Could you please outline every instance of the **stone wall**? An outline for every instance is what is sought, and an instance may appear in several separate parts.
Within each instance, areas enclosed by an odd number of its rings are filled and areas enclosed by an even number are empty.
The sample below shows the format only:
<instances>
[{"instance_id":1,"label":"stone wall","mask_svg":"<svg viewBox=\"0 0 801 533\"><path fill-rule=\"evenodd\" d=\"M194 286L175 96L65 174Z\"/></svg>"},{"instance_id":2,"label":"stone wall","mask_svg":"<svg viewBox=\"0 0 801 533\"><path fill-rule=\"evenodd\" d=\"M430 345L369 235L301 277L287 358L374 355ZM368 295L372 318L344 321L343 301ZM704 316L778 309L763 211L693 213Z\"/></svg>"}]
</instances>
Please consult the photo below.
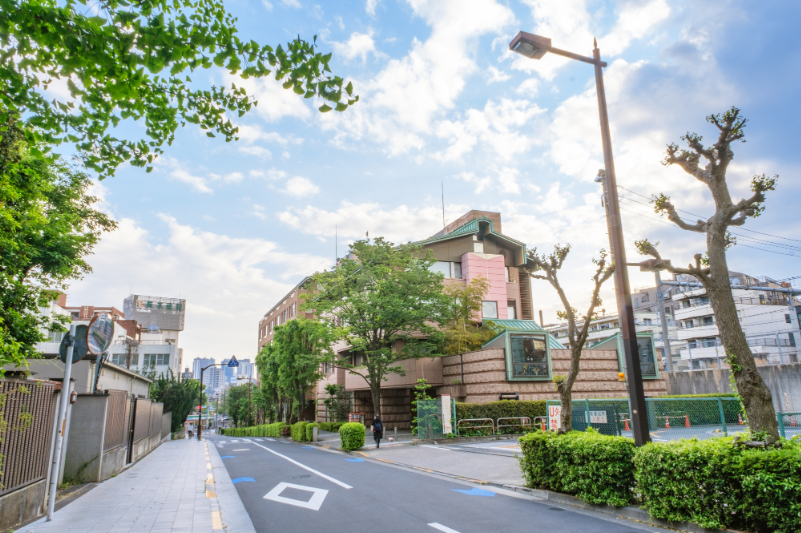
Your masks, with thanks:
<instances>
[{"instance_id":1,"label":"stone wall","mask_svg":"<svg viewBox=\"0 0 801 533\"><path fill-rule=\"evenodd\" d=\"M382 418L386 430L396 427L399 429L410 429L411 425L411 389L381 389L381 408ZM364 413L365 419L365 424L369 425L375 413L372 398L370 391L354 391L354 412L359 412Z\"/></svg>"},{"instance_id":2,"label":"stone wall","mask_svg":"<svg viewBox=\"0 0 801 533\"><path fill-rule=\"evenodd\" d=\"M443 358L443 379L446 385L461 381L464 374L464 387L465 397L457 399L469 403L484 403L498 400L500 393L518 392L521 400L541 400L559 398L552 381L506 381L505 352L500 348L491 348L468 353ZM583 352L579 374L573 388L574 399L624 397L628 396L626 384L618 380L618 370L617 353L612 350L588 350ZM551 349L553 375L566 374L570 364L570 349ZM666 394L665 379L645 380L644 385L646 396L657 396Z\"/></svg>"}]
</instances>

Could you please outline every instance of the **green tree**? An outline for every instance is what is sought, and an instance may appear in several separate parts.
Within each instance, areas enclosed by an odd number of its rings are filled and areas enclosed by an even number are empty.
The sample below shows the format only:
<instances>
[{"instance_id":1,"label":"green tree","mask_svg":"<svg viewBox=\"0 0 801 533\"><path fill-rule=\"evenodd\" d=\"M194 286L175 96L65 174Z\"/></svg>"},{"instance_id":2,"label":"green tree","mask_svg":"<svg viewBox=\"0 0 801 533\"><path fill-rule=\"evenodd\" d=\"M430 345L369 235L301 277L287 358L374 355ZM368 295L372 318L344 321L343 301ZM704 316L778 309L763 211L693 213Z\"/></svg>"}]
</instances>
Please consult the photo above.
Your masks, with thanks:
<instances>
[{"instance_id":1,"label":"green tree","mask_svg":"<svg viewBox=\"0 0 801 533\"><path fill-rule=\"evenodd\" d=\"M233 421L237 428L243 422L248 421L248 398L249 388L248 384L244 384L229 387L227 391L227 396L225 406L226 413ZM249 404L252 406L252 402Z\"/></svg>"},{"instance_id":2,"label":"green tree","mask_svg":"<svg viewBox=\"0 0 801 533\"><path fill-rule=\"evenodd\" d=\"M333 271L314 274L312 281L313 292L304 307L331 322L342 326L334 330L335 338L348 344L353 360L339 358L334 354L330 355L333 364L365 379L370 388L375 412L380 413L380 388L389 373L406 374L399 362L406 359L440 356L443 334L437 329L449 317L451 300L442 291L443 275L429 270L435 261L430 250L424 252L420 247L413 245L396 246L379 237L372 244L366 240L357 241L349 248L356 260L346 259Z\"/></svg>"},{"instance_id":3,"label":"green tree","mask_svg":"<svg viewBox=\"0 0 801 533\"><path fill-rule=\"evenodd\" d=\"M151 384L150 396L153 400L164 404L164 412L172 412L171 432L180 431L188 416L197 405L200 389L200 384L198 380L190 379L178 381L170 369L169 375L163 374ZM206 404L206 397L204 393L202 404Z\"/></svg>"},{"instance_id":4,"label":"green tree","mask_svg":"<svg viewBox=\"0 0 801 533\"><path fill-rule=\"evenodd\" d=\"M54 316L49 319L41 314L41 308L49 306L70 280L79 279L92 270L86 259L102 233L116 228L116 222L94 207L99 199L89 194L90 179L87 174L67 164L59 157L36 156L18 123L5 123L6 131L0 139L0 255L0 366L11 363L19 367L26 366L26 358L37 357L36 343L45 339L41 329L64 331L69 317Z\"/></svg>"},{"instance_id":5,"label":"green tree","mask_svg":"<svg viewBox=\"0 0 801 533\"><path fill-rule=\"evenodd\" d=\"M323 402L327 409L328 421L332 421L336 422L348 420L348 416L351 409L351 396L342 385L334 384L329 383L325 385L325 390L328 397Z\"/></svg>"},{"instance_id":6,"label":"green tree","mask_svg":"<svg viewBox=\"0 0 801 533\"><path fill-rule=\"evenodd\" d=\"M706 254L696 254L694 264L689 264L687 268L676 267L661 259L656 247L659 243L650 243L647 239L636 242L639 252L656 258L655 269L695 277L705 288L715 315L720 337L725 349L737 389L743 403L751 430L755 433L764 433L772 443L779 439L778 424L770 390L761 377L739 320L730 282L726 250L736 243L728 230L745 224L748 218L758 217L764 210L765 193L774 190L778 176L755 175L751 182L752 195L734 203L727 182L727 170L734 156L731 145L736 142L744 142L746 120L735 106L726 112L708 116L707 121L715 126L719 133L713 144L705 146L701 135L688 133L682 137L688 148L682 150L676 143L668 145L664 165L676 165L709 188L715 205L715 213L706 220L684 221L668 196L661 194L651 200L656 213L667 216L669 220L684 230L705 235L707 247Z\"/></svg>"},{"instance_id":7,"label":"green tree","mask_svg":"<svg viewBox=\"0 0 801 533\"><path fill-rule=\"evenodd\" d=\"M263 346L256 358L256 364L262 385L262 392L265 397L265 400L270 402L274 413L277 420L282 420L285 408L291 401L286 391L281 387L279 372L279 364L275 356L276 350L274 343L270 343Z\"/></svg>"},{"instance_id":8,"label":"green tree","mask_svg":"<svg viewBox=\"0 0 801 533\"><path fill-rule=\"evenodd\" d=\"M90 6L85 0L0 0L0 125L11 119L25 119L33 128L24 130L29 139L54 144L70 140L82 153L86 167L108 177L126 160L138 168L151 164L165 143L171 144L178 125L197 124L210 137L220 134L228 141L235 140L238 129L229 121L228 112L241 116L256 105L256 101L234 85L227 87L196 88L186 73L215 66L244 78L268 76L272 70L285 87L306 98L320 97L342 112L358 100L350 83L344 87L341 77L328 77L331 55L318 52L314 43L299 38L276 48L237 37L236 19L226 12L221 0L105 0ZM124 120L144 121L145 139L118 139L113 131ZM55 80L65 80L73 99L62 102L43 92ZM323 112L333 109L325 102L319 109Z\"/></svg>"},{"instance_id":9,"label":"green tree","mask_svg":"<svg viewBox=\"0 0 801 533\"><path fill-rule=\"evenodd\" d=\"M593 289L588 310L585 315L580 316L577 310L571 306L559 281L558 274L570 250L570 245L564 246L557 244L550 255L538 255L536 248L528 252L529 259L540 274L531 274L532 278L548 281L557 292L565 311L557 311L557 317L568 322L568 345L571 351L570 365L567 375L555 375L554 381L560 396L561 412L559 433L572 431L572 388L580 370L581 355L588 338L590 324L597 314L595 310L602 303L599 295L601 287L614 273L615 265L606 263L607 254L605 250L600 250L600 259L592 259L597 269L592 277Z\"/></svg>"},{"instance_id":10,"label":"green tree","mask_svg":"<svg viewBox=\"0 0 801 533\"><path fill-rule=\"evenodd\" d=\"M480 321L480 315L482 302L490 287L489 280L483 277L475 277L464 287L454 284L446 285L443 292L452 299L452 309L449 319L443 323L443 331L445 335L444 354L457 354L480 349L487 342L497 335L500 330L492 321Z\"/></svg>"}]
</instances>

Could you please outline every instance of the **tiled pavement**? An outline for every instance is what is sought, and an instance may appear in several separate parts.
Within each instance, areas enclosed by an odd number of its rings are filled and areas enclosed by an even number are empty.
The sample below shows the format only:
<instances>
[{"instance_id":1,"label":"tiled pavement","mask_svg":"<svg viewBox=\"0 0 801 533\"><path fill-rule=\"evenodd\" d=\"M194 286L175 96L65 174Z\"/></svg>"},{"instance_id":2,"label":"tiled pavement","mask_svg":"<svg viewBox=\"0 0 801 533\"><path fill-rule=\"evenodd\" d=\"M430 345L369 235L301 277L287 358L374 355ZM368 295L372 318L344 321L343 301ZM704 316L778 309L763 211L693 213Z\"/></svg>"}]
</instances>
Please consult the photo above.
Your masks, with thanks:
<instances>
[{"instance_id":1,"label":"tiled pavement","mask_svg":"<svg viewBox=\"0 0 801 533\"><path fill-rule=\"evenodd\" d=\"M132 467L103 483L55 513L52 521L48 522L43 518L18 530L22 533L56 531L60 533L75 532L110 533L212 533L223 528L213 475L212 463L220 464L219 455L213 445L195 440L177 440L164 443ZM233 485L226 475L221 488L230 494Z\"/></svg>"}]
</instances>

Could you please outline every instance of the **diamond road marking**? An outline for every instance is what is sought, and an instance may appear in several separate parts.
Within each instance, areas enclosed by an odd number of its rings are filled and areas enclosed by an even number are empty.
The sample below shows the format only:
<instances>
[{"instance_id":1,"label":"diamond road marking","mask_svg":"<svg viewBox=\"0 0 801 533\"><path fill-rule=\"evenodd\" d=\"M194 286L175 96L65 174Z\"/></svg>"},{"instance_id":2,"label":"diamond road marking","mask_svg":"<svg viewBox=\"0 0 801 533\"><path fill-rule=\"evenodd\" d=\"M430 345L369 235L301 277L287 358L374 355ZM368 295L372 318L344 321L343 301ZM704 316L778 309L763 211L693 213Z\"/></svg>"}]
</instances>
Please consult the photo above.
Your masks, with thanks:
<instances>
[{"instance_id":1,"label":"diamond road marking","mask_svg":"<svg viewBox=\"0 0 801 533\"><path fill-rule=\"evenodd\" d=\"M303 486L282 482L263 497L265 499L318 511L321 506L329 490ZM312 492L312 497L308 502L280 496L280 494L287 488L305 491Z\"/></svg>"}]
</instances>

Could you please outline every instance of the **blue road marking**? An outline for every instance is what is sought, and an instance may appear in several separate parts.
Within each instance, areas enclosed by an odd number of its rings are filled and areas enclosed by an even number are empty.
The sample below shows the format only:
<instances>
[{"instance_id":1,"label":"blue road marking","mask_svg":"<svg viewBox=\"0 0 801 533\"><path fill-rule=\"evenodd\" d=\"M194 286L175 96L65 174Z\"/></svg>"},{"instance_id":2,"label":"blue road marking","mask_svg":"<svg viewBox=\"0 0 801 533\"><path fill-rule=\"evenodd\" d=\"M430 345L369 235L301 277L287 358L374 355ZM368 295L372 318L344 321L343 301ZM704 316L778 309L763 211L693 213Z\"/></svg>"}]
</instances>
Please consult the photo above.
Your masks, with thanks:
<instances>
[{"instance_id":1,"label":"blue road marking","mask_svg":"<svg viewBox=\"0 0 801 533\"><path fill-rule=\"evenodd\" d=\"M459 489L451 489L451 490L469 495L476 496L494 497L496 493L480 489L477 488L473 488L469 490Z\"/></svg>"},{"instance_id":2,"label":"blue road marking","mask_svg":"<svg viewBox=\"0 0 801 533\"><path fill-rule=\"evenodd\" d=\"M346 461L353 462L364 462L364 459L356 458L354 459L345 459Z\"/></svg>"},{"instance_id":3,"label":"blue road marking","mask_svg":"<svg viewBox=\"0 0 801 533\"><path fill-rule=\"evenodd\" d=\"M246 477L241 477L233 480L232 481L233 484L236 484L240 482L254 482L256 481L252 478Z\"/></svg>"},{"instance_id":4,"label":"blue road marking","mask_svg":"<svg viewBox=\"0 0 801 533\"><path fill-rule=\"evenodd\" d=\"M302 449L314 449L314 447L308 446L303 446Z\"/></svg>"},{"instance_id":5,"label":"blue road marking","mask_svg":"<svg viewBox=\"0 0 801 533\"><path fill-rule=\"evenodd\" d=\"M236 456L232 456L228 455L226 456L219 457L222 459L233 458Z\"/></svg>"}]
</instances>

